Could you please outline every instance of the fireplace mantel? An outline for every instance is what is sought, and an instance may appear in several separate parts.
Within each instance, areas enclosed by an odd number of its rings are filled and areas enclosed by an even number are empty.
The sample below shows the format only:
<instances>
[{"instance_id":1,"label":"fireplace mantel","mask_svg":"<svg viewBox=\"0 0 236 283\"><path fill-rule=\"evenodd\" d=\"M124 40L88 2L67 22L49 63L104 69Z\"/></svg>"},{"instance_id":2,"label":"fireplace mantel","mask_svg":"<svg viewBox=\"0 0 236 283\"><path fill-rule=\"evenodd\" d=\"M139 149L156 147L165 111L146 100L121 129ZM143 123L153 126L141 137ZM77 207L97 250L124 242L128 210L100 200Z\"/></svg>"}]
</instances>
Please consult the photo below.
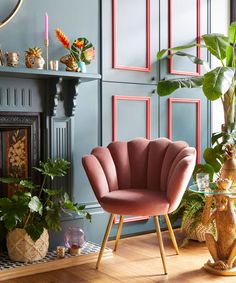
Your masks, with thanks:
<instances>
[{"instance_id":1,"label":"fireplace mantel","mask_svg":"<svg viewBox=\"0 0 236 283\"><path fill-rule=\"evenodd\" d=\"M99 74L84 73L76 72L58 71L44 70L32 69L16 67L17 68L1 66L0 69L0 77L14 78L31 79L35 79L46 80L48 83L48 93L50 94L48 97L48 116L55 116L59 100L61 99L60 94L61 96L62 84L65 80L68 85L70 90L70 91L66 97L63 97L66 116L69 117L74 116L75 111L76 107L76 98L79 93L79 84L101 79L101 75Z\"/></svg>"},{"instance_id":2,"label":"fireplace mantel","mask_svg":"<svg viewBox=\"0 0 236 283\"><path fill-rule=\"evenodd\" d=\"M101 79L101 75L99 74L84 73L76 72L59 71L43 70L25 68L15 67L17 68L1 66L0 69L0 77L4 76L5 77L23 78L38 79L63 78L61 79L70 80L79 79L81 83L84 82Z\"/></svg>"},{"instance_id":3,"label":"fireplace mantel","mask_svg":"<svg viewBox=\"0 0 236 283\"><path fill-rule=\"evenodd\" d=\"M31 115L39 115L40 125L39 133L35 138L41 146L36 150L39 152L37 160L31 165L34 166L40 160L63 158L71 162L73 167L74 137L75 125L74 121L75 111L77 107L76 99L80 92L85 88L80 88L80 84L88 84L92 81L99 81L102 75L96 74L73 72L44 70L40 70L17 67L16 68L10 67L0 66L0 114L5 115L10 115L18 117L18 112L20 117L23 115L27 117ZM70 194L74 191L73 184L73 171L71 170L68 175L62 178L56 186L61 188L66 192ZM19 124L16 120L15 127L11 124L11 128L29 128L28 125Z\"/></svg>"}]
</instances>

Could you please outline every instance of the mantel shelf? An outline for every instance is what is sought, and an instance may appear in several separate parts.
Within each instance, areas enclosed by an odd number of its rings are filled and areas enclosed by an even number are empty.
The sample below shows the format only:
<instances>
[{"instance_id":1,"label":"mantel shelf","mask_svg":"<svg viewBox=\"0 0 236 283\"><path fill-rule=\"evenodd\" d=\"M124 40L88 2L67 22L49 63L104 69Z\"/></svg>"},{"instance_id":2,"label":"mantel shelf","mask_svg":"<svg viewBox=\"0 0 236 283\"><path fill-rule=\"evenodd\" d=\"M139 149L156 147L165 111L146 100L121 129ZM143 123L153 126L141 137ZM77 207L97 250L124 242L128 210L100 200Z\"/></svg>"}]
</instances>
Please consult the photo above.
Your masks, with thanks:
<instances>
[{"instance_id":1,"label":"mantel shelf","mask_svg":"<svg viewBox=\"0 0 236 283\"><path fill-rule=\"evenodd\" d=\"M44 70L32 69L16 67L10 67L0 66L0 78L1 76L8 77L20 78L39 79L48 79L53 78L51 79L61 78L65 80L72 80L79 79L81 83L84 82L101 79L101 75L99 74L84 73L76 72L58 71Z\"/></svg>"}]
</instances>

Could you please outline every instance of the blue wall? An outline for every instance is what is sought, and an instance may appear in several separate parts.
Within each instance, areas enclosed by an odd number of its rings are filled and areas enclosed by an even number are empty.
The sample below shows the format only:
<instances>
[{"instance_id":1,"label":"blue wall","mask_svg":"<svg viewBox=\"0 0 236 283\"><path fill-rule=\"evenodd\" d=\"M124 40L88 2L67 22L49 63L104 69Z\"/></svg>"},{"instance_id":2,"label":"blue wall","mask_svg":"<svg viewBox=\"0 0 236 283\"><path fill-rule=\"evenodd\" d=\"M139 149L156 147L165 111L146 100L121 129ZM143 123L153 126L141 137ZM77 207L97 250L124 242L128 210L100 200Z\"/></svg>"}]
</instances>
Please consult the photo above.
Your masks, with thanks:
<instances>
[{"instance_id":1,"label":"blue wall","mask_svg":"<svg viewBox=\"0 0 236 283\"><path fill-rule=\"evenodd\" d=\"M69 148L68 158L72 160L72 187L68 189L75 201L86 204L93 217L92 224L82 219L75 219L63 218L63 230L72 225L81 226L86 232L88 240L100 242L106 226L108 215L102 211L96 200L85 175L81 162L81 157L90 152L92 148L98 145L106 145L112 141L112 96L139 97L150 97L151 105L151 138L162 136L168 136L168 125L167 121L168 113L168 98L160 98L154 94L157 80L170 76L167 59L160 63L156 63L156 51L168 47L168 0L150 0L150 72L132 70L116 69L112 67L113 46L112 35L112 0L76 0L64 1L60 0L40 1L24 0L22 6L17 14L11 22L0 30L0 43L3 51L21 51L21 67L24 63L24 51L29 47L38 46L43 48L44 16L46 11L49 16L50 42L49 55L50 59L58 59L67 52L55 38L54 29L58 27L72 40L80 36L87 37L94 45L96 49L96 60L87 68L89 73L102 73L102 80L85 83L80 85L75 116L71 118L64 117L63 105L61 101L57 117L47 118L48 128L51 133L45 142L52 146L47 156L58 157L54 142L55 129L66 129L66 135L62 138L61 143ZM145 68L147 48L146 10L148 1L144 0L116 0L116 7L114 11L117 20L114 24L117 32L117 64L128 65ZM133 100L129 101L120 99L117 105L117 138L126 140L138 136L146 136L146 112L145 103ZM186 10L182 11L183 0L178 0L179 4L174 6L172 18L173 24L173 45L188 43L196 38L196 23L197 17L196 0L191 0ZM173 103L172 130L172 139L186 139L192 146L196 146L196 105L192 103L183 102ZM171 97L182 98L199 99L201 104L201 152L209 142L210 108L201 90L182 90ZM7 88L23 88L27 85L34 89L35 101L51 93L44 93L48 87L45 82L38 80L5 79L0 77L0 89L4 93ZM130 234L154 230L153 220L143 220L125 224L123 234ZM202 0L201 11L201 34L206 33L210 28L209 16L210 10L210 1ZM183 64L179 61L174 61L174 68L184 71L195 71L194 65L187 61ZM63 242L63 233L52 233L51 247ZM22 106L17 108L0 105L0 111L29 111ZM186 26L180 17L185 17L189 12L193 16ZM62 90L64 95L71 95L66 87ZM35 111L42 112L40 105L36 103ZM64 69L64 65L60 65L60 69ZM203 57L208 56L202 52ZM115 228L111 234L114 236ZM192 49L193 54L197 53Z\"/></svg>"}]
</instances>

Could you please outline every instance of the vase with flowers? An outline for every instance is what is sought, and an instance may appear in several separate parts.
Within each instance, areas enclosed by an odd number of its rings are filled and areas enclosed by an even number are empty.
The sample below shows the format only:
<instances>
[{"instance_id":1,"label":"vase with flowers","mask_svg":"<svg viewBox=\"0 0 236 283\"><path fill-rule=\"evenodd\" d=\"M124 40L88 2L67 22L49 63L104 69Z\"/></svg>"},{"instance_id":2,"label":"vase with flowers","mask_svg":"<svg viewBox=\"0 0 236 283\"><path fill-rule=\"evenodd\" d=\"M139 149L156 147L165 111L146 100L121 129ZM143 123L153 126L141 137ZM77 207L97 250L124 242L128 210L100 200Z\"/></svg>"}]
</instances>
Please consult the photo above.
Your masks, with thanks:
<instances>
[{"instance_id":1,"label":"vase with flowers","mask_svg":"<svg viewBox=\"0 0 236 283\"><path fill-rule=\"evenodd\" d=\"M66 65L66 70L69 71L80 71L84 73L86 72L86 65L90 64L94 59L95 57L95 49L92 43L87 40L86 38L82 37L80 37L75 40L74 40L72 44L70 44L70 42L66 35L59 29L55 29L57 39L60 41L64 48L66 48L69 52L70 53L64 56L60 59L60 62Z\"/></svg>"}]
</instances>

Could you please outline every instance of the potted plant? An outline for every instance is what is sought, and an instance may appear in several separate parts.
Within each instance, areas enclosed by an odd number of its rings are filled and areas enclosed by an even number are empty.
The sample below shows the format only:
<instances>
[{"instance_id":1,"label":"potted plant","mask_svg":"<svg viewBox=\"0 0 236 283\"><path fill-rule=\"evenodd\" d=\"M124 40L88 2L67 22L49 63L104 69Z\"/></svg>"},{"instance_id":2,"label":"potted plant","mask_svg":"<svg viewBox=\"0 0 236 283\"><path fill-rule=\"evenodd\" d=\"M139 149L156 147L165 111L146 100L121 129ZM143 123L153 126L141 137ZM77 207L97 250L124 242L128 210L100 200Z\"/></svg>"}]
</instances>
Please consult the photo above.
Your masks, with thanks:
<instances>
[{"instance_id":1,"label":"potted plant","mask_svg":"<svg viewBox=\"0 0 236 283\"><path fill-rule=\"evenodd\" d=\"M203 225L201 220L203 211L205 204L205 198L203 195L187 190L184 195L179 206L170 216L170 221L173 223L181 217L181 229L185 235L182 245L186 245L188 242L188 240L196 240L200 242L205 241L205 233L209 232L215 235L216 233L216 229L215 224L211 223L207 225Z\"/></svg>"},{"instance_id":2,"label":"potted plant","mask_svg":"<svg viewBox=\"0 0 236 283\"><path fill-rule=\"evenodd\" d=\"M94 59L95 57L95 49L93 45L85 38L80 37L75 40L71 45L70 42L66 35L58 28L55 31L57 39L59 40L63 47L69 50L69 54L64 56L60 59L61 63L66 64L67 68L65 69L68 71L80 71L83 73L87 72L86 71L86 65L90 64Z\"/></svg>"},{"instance_id":3,"label":"potted plant","mask_svg":"<svg viewBox=\"0 0 236 283\"><path fill-rule=\"evenodd\" d=\"M191 88L202 87L203 93L210 101L221 99L224 111L224 124L222 127L222 132L212 134L212 147L206 149L203 156L206 163L204 164L199 164L196 168L197 171L205 172L209 173L212 179L214 173L218 173L220 170L224 161L224 144L229 143L234 144L236 140L235 113L235 74L236 58L234 49L236 44L236 22L233 22L229 28L229 35L227 36L220 34L206 34L202 36L203 43L202 45L196 44L185 45L161 50L157 55L158 60L162 59L165 53L172 49L173 53L169 56L182 56L189 58L193 63L203 65L207 67L206 73L202 76L183 78L177 78L158 82L157 89L158 96L165 96L170 94L181 88ZM206 48L212 55L218 59L221 64L222 65L210 70L208 63L200 58L182 51L193 47L194 46L199 46L202 48Z\"/></svg>"},{"instance_id":4,"label":"potted plant","mask_svg":"<svg viewBox=\"0 0 236 283\"><path fill-rule=\"evenodd\" d=\"M58 188L54 189L49 186L50 182L55 178L65 176L69 167L69 162L63 159L58 159L53 161L49 160L46 162L40 162L38 167L33 168L40 173L42 181L39 186L30 180L26 180L12 177L4 177L0 178L0 182L9 185L15 185L15 193L10 197L6 197L0 198L0 234L6 233L7 246L9 257L13 260L26 262L38 260L42 258L46 255L48 248L48 233L47 231L51 229L57 231L61 230L61 224L60 219L61 213L73 213L84 216L91 221L91 215L85 211L85 205L79 205L70 201L68 194L64 193Z\"/></svg>"},{"instance_id":5,"label":"potted plant","mask_svg":"<svg viewBox=\"0 0 236 283\"><path fill-rule=\"evenodd\" d=\"M203 44L193 44L164 49L157 53L157 59L160 60L168 51L172 50L171 56L183 56L188 58L194 63L204 65L207 69L203 76L176 78L167 80L159 81L157 87L157 92L159 96L164 96L169 95L181 88L197 88L201 87L206 98L212 101L217 99L221 99L224 112L224 125L222 125L222 131L217 133L212 133L212 146L204 150L203 156L205 163L196 165L193 176L195 179L196 173L201 172L209 173L212 182L214 175L220 175L224 178L230 177L236 185L236 167L235 152L236 135L235 112L235 97L236 91L235 74L236 58L235 54L236 42L236 21L230 25L228 36L220 34L206 34L202 36ZM186 225L186 220L191 219L191 231L198 221L199 222L204 203L204 198L188 192L186 192L185 197L176 213L177 216L182 210L183 216L182 227ZM213 69L210 69L208 63L201 59L184 51L195 46L199 46L208 50L212 56L217 58L221 65ZM199 211L196 213L196 208Z\"/></svg>"}]
</instances>

